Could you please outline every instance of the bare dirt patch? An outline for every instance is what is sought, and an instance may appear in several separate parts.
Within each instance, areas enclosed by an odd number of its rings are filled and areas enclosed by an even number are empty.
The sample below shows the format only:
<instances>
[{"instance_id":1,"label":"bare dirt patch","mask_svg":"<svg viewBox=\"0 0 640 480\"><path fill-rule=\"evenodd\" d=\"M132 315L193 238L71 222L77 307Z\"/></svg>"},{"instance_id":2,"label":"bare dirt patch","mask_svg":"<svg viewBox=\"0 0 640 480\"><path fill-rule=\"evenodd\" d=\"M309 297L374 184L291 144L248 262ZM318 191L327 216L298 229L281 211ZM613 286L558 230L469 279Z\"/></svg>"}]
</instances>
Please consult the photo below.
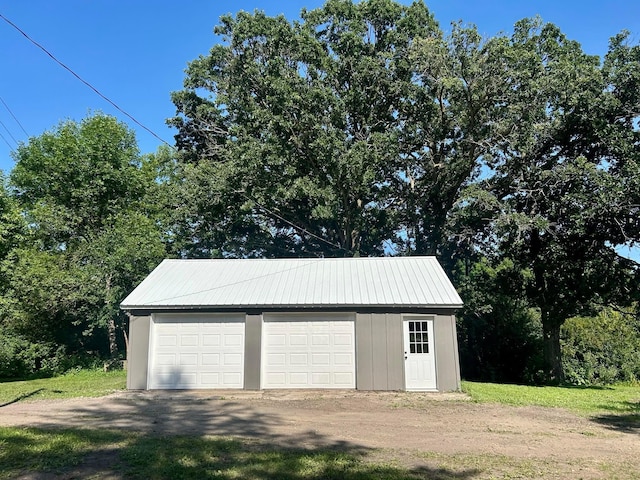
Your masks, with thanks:
<instances>
[{"instance_id":1,"label":"bare dirt patch","mask_svg":"<svg viewBox=\"0 0 640 480\"><path fill-rule=\"evenodd\" d=\"M616 478L636 478L640 469L640 437L636 431L599 423L564 410L534 407L515 407L471 402L464 394L434 394L387 392L323 391L268 391L262 392L222 391L156 392L122 392L105 397L13 403L0 408L0 425L58 428L124 429L151 435L208 435L238 437L289 448L338 448L367 450L367 458L413 468L421 466L430 467L446 465L455 468L456 463L477 467L476 472L463 478L505 478L490 475L494 461L501 465L515 461L521 473L523 465L531 465L531 477L560 478L610 478L611 465L624 465L623 474L616 473Z\"/></svg>"}]
</instances>

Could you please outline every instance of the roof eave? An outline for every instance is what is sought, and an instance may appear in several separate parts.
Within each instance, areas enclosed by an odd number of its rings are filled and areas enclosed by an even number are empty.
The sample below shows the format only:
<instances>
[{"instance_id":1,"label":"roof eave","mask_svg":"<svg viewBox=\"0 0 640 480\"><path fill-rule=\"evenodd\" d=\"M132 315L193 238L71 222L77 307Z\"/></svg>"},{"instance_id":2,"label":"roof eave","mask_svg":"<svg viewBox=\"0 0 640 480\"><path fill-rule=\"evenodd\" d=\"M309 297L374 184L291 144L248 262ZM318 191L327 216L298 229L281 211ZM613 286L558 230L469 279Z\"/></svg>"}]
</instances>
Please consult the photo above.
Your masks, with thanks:
<instances>
[{"instance_id":1,"label":"roof eave","mask_svg":"<svg viewBox=\"0 0 640 480\"><path fill-rule=\"evenodd\" d=\"M368 309L428 309L455 310L462 308L463 304L457 304L271 304L249 305L154 305L147 304L141 305L125 305L121 304L120 308L125 311L147 311L151 312L158 311L211 311L220 310L227 311L234 310L238 311L257 310L268 310L272 309L277 310L326 310L337 309L344 310L349 309L353 310Z\"/></svg>"}]
</instances>

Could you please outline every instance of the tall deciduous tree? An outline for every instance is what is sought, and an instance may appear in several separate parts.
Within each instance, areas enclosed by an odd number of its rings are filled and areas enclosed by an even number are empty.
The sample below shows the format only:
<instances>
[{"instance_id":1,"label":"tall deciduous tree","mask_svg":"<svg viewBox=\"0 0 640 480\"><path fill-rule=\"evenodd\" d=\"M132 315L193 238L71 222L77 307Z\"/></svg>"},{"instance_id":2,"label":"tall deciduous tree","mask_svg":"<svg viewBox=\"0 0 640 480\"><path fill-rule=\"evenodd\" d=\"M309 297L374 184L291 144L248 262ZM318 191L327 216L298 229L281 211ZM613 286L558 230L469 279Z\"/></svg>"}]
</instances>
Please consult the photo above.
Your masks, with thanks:
<instances>
[{"instance_id":1,"label":"tall deciduous tree","mask_svg":"<svg viewBox=\"0 0 640 480\"><path fill-rule=\"evenodd\" d=\"M259 12L223 17L216 31L227 43L213 47L209 54L190 63L184 90L172 95L179 115L170 122L178 128L177 144L191 166L184 166L185 197L194 203L187 207L182 223L200 243L197 255L335 255L382 254L385 239L392 239L394 232L386 209L393 200L390 181L397 171L400 157L400 132L404 121L401 112L412 90L413 71L408 52L415 39L437 35L437 25L422 1L406 7L390 0L370 0L357 3L344 0L330 0L321 8L303 13L301 22L290 23L283 17L270 18Z\"/></svg>"},{"instance_id":2,"label":"tall deciduous tree","mask_svg":"<svg viewBox=\"0 0 640 480\"><path fill-rule=\"evenodd\" d=\"M140 157L133 132L113 117L97 114L78 122L68 121L20 146L15 153L16 164L10 178L12 193L28 224L28 236L23 243L8 254L2 269L7 279L11 326L19 333L35 341L47 340L75 350L108 351L114 358L118 353L117 330L123 319L117 306L124 295L154 267L165 254L158 222L158 207L149 204L147 194L157 195L159 184L155 181L162 162L154 155Z\"/></svg>"},{"instance_id":3,"label":"tall deciduous tree","mask_svg":"<svg viewBox=\"0 0 640 480\"><path fill-rule=\"evenodd\" d=\"M496 138L495 125L508 88L505 84L504 37L483 40L475 27L453 24L451 34L417 39L412 48L410 57L415 66L415 81L402 113L403 127L401 132L402 154L395 180L398 189L401 230L405 235L407 253L438 255L443 261L468 254L469 250L456 242L451 225L451 213L463 190L474 182L490 161Z\"/></svg>"},{"instance_id":4,"label":"tall deciduous tree","mask_svg":"<svg viewBox=\"0 0 640 480\"><path fill-rule=\"evenodd\" d=\"M550 380L563 380L560 346L560 328L567 318L607 304L630 302L638 292L637 264L618 255L615 247L636 243L640 237L638 210L640 203L640 169L638 120L640 113L637 90L640 86L640 65L637 48L626 47L620 37L615 38L602 68L597 57L587 56L577 43L569 40L555 26L534 20L525 20L518 23L505 54L507 68L504 80L509 87L502 111L501 134L496 140L494 174L484 181L484 191L490 193L492 200L477 198L467 205L483 204L495 213L493 227L489 232L500 255L513 259L516 265L531 272L526 296L540 310L543 332L546 373Z\"/></svg>"}]
</instances>

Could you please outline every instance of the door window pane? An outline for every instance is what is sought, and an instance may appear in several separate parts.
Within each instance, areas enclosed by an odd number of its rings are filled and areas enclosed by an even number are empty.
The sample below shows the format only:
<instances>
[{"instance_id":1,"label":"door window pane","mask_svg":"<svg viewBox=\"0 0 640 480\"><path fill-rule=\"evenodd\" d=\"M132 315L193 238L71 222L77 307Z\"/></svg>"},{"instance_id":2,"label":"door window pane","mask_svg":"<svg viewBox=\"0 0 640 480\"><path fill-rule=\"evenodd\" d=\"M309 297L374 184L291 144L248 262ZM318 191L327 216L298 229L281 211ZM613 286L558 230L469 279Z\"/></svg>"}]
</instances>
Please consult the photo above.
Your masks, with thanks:
<instances>
[{"instance_id":1,"label":"door window pane","mask_svg":"<svg viewBox=\"0 0 640 480\"><path fill-rule=\"evenodd\" d=\"M424 321L409 321L409 349L411 353L422 353L429 354L428 322Z\"/></svg>"}]
</instances>

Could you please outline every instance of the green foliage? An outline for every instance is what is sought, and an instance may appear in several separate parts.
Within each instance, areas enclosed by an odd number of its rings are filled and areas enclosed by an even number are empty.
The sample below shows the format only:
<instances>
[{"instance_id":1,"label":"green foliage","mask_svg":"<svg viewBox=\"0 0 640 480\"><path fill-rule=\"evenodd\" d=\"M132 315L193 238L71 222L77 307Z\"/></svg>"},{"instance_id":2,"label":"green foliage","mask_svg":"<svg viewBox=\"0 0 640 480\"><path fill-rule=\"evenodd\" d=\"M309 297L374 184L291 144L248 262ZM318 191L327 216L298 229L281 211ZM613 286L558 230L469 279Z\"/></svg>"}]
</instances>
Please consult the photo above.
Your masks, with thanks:
<instances>
[{"instance_id":1,"label":"green foliage","mask_svg":"<svg viewBox=\"0 0 640 480\"><path fill-rule=\"evenodd\" d=\"M454 279L464 303L463 308L457 314L461 369L462 376L468 380L485 381L500 381L518 383L526 383L539 381L538 372L541 368L541 340L539 315L530 308L522 292L522 285L527 273L520 270L509 259L500 261L496 266L492 266L488 259L483 259L475 263L467 264L459 263L454 273Z\"/></svg>"},{"instance_id":2,"label":"green foliage","mask_svg":"<svg viewBox=\"0 0 640 480\"><path fill-rule=\"evenodd\" d=\"M302 21L292 23L281 17L270 18L259 12L224 16L215 31L226 42L213 47L209 55L193 61L188 68L184 91L173 93L178 115L170 121L178 130L177 143L186 164L179 172L182 204L177 206L177 227L187 238L184 254L204 256L216 254L236 256L379 255L394 232L387 215L390 182L398 170L400 155L399 130L404 121L401 112L412 88L412 71L407 52L414 38L436 34L436 23L422 2L406 6L387 0L354 3L340 0L331 0L317 10L303 12Z\"/></svg>"},{"instance_id":3,"label":"green foliage","mask_svg":"<svg viewBox=\"0 0 640 480\"><path fill-rule=\"evenodd\" d=\"M35 352L51 344L71 355L82 352L116 359L122 354L125 319L117 303L165 256L224 257L342 256L396 254L435 254L454 278L466 303L459 320L463 373L470 378L516 381L563 380L559 329L569 317L594 315L607 305L626 306L639 299L639 265L618 255L617 246L636 246L640 238L640 49L625 31L612 38L604 61L587 54L555 26L534 18L517 22L512 34L483 39L475 28L456 23L445 36L423 1L405 5L392 0L328 0L321 8L303 12L296 22L258 12L223 16L214 31L222 41L188 66L183 90L172 94L177 115L168 122L177 128L177 154L166 148L141 157L132 131L112 117L98 113L78 122L68 121L18 147L9 181L0 180L0 323L15 353L21 341ZM570 381L587 382L638 376L629 353L595 353L575 325L566 348Z\"/></svg>"},{"instance_id":4,"label":"green foliage","mask_svg":"<svg viewBox=\"0 0 640 480\"><path fill-rule=\"evenodd\" d=\"M99 448L123 442L124 435L111 432L82 430L76 431L67 430L54 432L28 428L16 428L0 427L0 443L3 447L0 453L0 478L15 478L26 472L49 472L56 473L79 464L86 455Z\"/></svg>"},{"instance_id":5,"label":"green foliage","mask_svg":"<svg viewBox=\"0 0 640 480\"><path fill-rule=\"evenodd\" d=\"M69 248L87 234L101 229L108 218L124 209L143 195L143 186L139 172L140 159L133 132L113 117L96 113L80 122L66 121L52 131L30 139L28 143L20 145L14 154L15 166L11 173L10 180L16 198L27 213L27 217L44 244L45 248Z\"/></svg>"},{"instance_id":6,"label":"green foliage","mask_svg":"<svg viewBox=\"0 0 640 480\"><path fill-rule=\"evenodd\" d=\"M14 200L7 191L5 177L0 173L0 260L6 257L8 253L20 243L22 237L25 233L26 227L24 220L21 216L18 206ZM2 282L0 277L0 288Z\"/></svg>"},{"instance_id":7,"label":"green foliage","mask_svg":"<svg viewBox=\"0 0 640 480\"><path fill-rule=\"evenodd\" d=\"M614 248L639 240L640 236L637 208L639 203L640 161L637 146L640 136L637 126L640 109L632 94L620 97L620 82L635 78L640 66L636 54L629 54L625 65L626 75L612 75L600 65L598 58L586 55L577 43L566 38L556 26L535 20L523 20L516 25L512 38L501 41L504 63L503 80L508 87L496 117L496 136L493 144L490 176L480 181L476 190L485 194L477 201L469 201L461 207L483 205L490 208L478 209L484 221L489 253L512 259L518 269L531 272L531 276L522 286L528 302L540 311L544 343L544 374L550 381L563 381L560 345L560 326L571 316L595 313L602 305L630 303L638 291L638 265L619 256ZM613 42L605 64L628 53L620 43ZM487 202L486 191L496 198Z\"/></svg>"},{"instance_id":8,"label":"green foliage","mask_svg":"<svg viewBox=\"0 0 640 480\"><path fill-rule=\"evenodd\" d=\"M574 317L566 321L562 328L562 349L566 381L578 385L595 385L637 381L640 379L640 331L637 320L634 316L624 314L608 309L593 317Z\"/></svg>"},{"instance_id":9,"label":"green foliage","mask_svg":"<svg viewBox=\"0 0 640 480\"><path fill-rule=\"evenodd\" d=\"M64 356L64 349L52 343L33 343L23 337L4 331L0 333L0 379L21 378L27 377L36 373L51 374L55 372L55 368L56 360Z\"/></svg>"},{"instance_id":10,"label":"green foliage","mask_svg":"<svg viewBox=\"0 0 640 480\"><path fill-rule=\"evenodd\" d=\"M122 332L125 327L125 317L118 307L122 298L166 256L161 229L162 210L156 201L163 196L161 183L172 161L165 150L155 155L139 156L133 132L113 117L97 114L78 122L68 121L19 147L15 154L16 165L11 174L9 188L14 210L26 223L8 246L0 259L0 324L9 332L33 346L56 345L55 351L37 363L43 372L58 371L69 362L61 362L56 352L63 351L67 355L117 358L124 347ZM32 369L26 366L23 375Z\"/></svg>"}]
</instances>

